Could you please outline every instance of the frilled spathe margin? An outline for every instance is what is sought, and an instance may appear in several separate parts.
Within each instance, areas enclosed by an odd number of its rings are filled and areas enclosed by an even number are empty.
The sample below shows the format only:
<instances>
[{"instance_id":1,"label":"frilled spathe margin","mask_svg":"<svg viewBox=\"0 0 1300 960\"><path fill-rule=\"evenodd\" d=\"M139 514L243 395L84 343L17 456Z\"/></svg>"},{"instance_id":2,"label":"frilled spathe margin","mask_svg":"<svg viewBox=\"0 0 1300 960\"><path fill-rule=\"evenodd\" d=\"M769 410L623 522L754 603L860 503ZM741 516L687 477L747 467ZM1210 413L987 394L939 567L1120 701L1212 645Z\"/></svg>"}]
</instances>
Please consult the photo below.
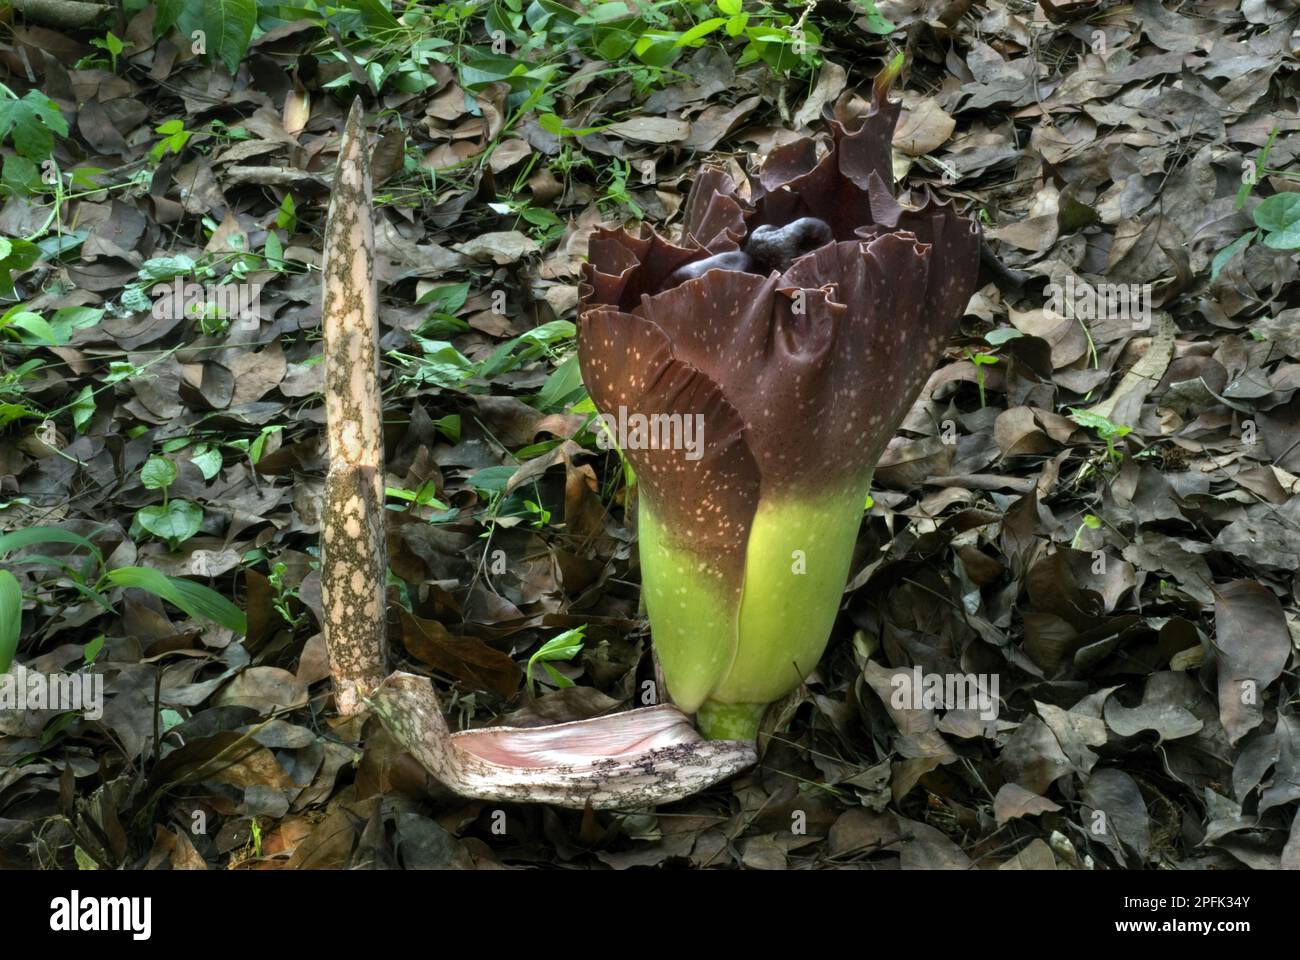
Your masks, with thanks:
<instances>
[{"instance_id":1,"label":"frilled spathe margin","mask_svg":"<svg viewBox=\"0 0 1300 960\"><path fill-rule=\"evenodd\" d=\"M912 229L896 220L901 209L885 184L892 183L890 146L902 103L888 99L889 71L877 78L869 108L854 120L827 120L831 144L822 154L818 138L806 137L777 148L769 154L751 185L753 196L742 198L734 181L723 169L705 165L697 175L686 202L680 238L674 243L643 224L636 235L621 229L595 231L590 242L580 295L583 306L608 305L631 310L642 295L653 295L714 268L765 274L786 269L797 257L827 242L854 239L863 229L879 225ZM941 208L927 198L926 204L910 216L921 219ZM810 233L810 221L824 225L830 232L824 235ZM973 227L973 254L978 259L978 229ZM959 219L953 210L944 215Z\"/></svg>"}]
</instances>

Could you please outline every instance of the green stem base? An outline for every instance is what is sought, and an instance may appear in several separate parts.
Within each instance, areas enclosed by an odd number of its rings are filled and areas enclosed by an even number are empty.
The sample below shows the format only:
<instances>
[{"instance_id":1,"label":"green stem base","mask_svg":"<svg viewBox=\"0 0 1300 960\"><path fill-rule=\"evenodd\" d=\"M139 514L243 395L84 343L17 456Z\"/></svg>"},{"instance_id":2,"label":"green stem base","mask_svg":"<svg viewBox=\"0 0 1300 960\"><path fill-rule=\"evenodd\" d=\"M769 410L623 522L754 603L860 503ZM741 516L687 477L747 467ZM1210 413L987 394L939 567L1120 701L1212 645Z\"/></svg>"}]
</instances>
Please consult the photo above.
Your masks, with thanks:
<instances>
[{"instance_id":1,"label":"green stem base","mask_svg":"<svg viewBox=\"0 0 1300 960\"><path fill-rule=\"evenodd\" d=\"M756 740L761 720L768 704L738 703L724 703L710 700L701 705L696 716L696 726L707 740Z\"/></svg>"}]
</instances>

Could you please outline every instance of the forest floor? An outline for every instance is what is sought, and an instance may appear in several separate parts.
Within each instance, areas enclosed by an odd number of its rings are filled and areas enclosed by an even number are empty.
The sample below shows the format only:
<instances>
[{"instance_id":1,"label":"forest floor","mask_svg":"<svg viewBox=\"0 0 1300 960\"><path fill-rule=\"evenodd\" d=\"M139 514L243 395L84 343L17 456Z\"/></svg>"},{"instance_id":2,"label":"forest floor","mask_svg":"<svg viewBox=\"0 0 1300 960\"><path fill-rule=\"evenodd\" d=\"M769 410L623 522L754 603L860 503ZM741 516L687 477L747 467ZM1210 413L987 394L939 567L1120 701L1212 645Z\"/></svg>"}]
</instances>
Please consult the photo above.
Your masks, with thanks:
<instances>
[{"instance_id":1,"label":"forest floor","mask_svg":"<svg viewBox=\"0 0 1300 960\"><path fill-rule=\"evenodd\" d=\"M435 4L214 2L141 5L130 1L82 27L12 20L0 36L0 191L0 560L0 667L102 681L102 712L0 708L0 866L255 869L322 867L1183 868L1300 867L1300 734L1296 573L1300 565L1300 70L1300 13L1271 0L1042 0L610 2L583 9L546 0ZM680 803L635 815L465 801L436 785L370 716L343 720L334 712L322 633L318 539L324 470L319 261L330 179L346 106L360 93L374 144L390 535L390 634L396 662L435 679L454 726L561 722L628 707L653 669L619 459L594 444L574 351L576 287L592 230L640 220L671 234L699 164L720 163L743 185L770 149L821 127L822 110L849 107L901 50L894 170L902 188L931 187L978 221L1011 278L979 288L938 370L879 464L835 634L817 672L781 706L784 725L753 770ZM896 711L890 677L910 669L997 677L1000 711L992 724L961 710ZM192 283L252 300L158 310ZM583 641L559 655L542 645L568 629Z\"/></svg>"}]
</instances>

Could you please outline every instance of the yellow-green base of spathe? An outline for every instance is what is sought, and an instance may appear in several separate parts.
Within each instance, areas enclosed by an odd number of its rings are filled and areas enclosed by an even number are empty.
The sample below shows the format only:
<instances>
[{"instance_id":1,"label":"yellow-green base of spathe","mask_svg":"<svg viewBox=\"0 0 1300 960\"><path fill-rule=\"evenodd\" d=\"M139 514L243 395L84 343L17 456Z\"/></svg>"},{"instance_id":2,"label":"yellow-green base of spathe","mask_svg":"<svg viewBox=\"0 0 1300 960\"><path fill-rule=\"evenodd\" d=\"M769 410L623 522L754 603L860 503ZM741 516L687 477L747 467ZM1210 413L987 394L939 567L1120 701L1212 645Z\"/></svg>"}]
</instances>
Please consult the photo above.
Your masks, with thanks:
<instances>
[{"instance_id":1,"label":"yellow-green base of spathe","mask_svg":"<svg viewBox=\"0 0 1300 960\"><path fill-rule=\"evenodd\" d=\"M654 505L643 497L638 512L643 592L659 663L672 700L682 711L696 713L699 730L710 739L755 738L765 707L797 687L815 667L826 647L847 579L870 477L850 488L805 499L761 498L749 533L738 605L734 583L727 583L723 573L691 548L691 531L669 529L655 514Z\"/></svg>"}]
</instances>

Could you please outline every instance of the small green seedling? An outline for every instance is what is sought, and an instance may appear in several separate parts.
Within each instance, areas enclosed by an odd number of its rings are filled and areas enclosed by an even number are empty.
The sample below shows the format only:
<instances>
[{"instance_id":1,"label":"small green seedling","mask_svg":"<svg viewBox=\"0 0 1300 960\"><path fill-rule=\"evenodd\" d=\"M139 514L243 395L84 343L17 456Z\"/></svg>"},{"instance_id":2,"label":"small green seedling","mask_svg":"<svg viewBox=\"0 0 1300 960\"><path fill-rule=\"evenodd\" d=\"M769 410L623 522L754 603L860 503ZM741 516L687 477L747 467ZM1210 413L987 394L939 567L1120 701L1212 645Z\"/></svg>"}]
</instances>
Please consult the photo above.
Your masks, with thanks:
<instances>
[{"instance_id":1,"label":"small green seedling","mask_svg":"<svg viewBox=\"0 0 1300 960\"><path fill-rule=\"evenodd\" d=\"M1262 240L1265 246L1279 250L1300 250L1300 193L1284 192L1264 199L1251 211L1255 227L1218 252L1211 262L1211 280L1216 279L1222 269L1230 260L1257 240ZM1234 208L1240 211L1261 177L1267 175L1294 179L1300 175L1293 171L1271 169L1267 167L1268 158L1280 129L1274 127L1263 147L1255 157L1243 164L1242 184L1238 192Z\"/></svg>"},{"instance_id":2,"label":"small green seedling","mask_svg":"<svg viewBox=\"0 0 1300 960\"><path fill-rule=\"evenodd\" d=\"M296 629L302 621L304 613L293 614L289 601L298 599L299 595L297 590L287 586L284 580L284 576L288 568L284 562L276 561L273 565L267 581L275 592L272 602L273 607L290 627Z\"/></svg>"},{"instance_id":3,"label":"small green seedling","mask_svg":"<svg viewBox=\"0 0 1300 960\"><path fill-rule=\"evenodd\" d=\"M539 663L546 671L555 685L563 689L573 686L572 682L550 666L550 662L571 660L581 651L584 641L585 625L561 633L544 644L529 658L526 671L526 682L530 697L535 696L533 673L534 664Z\"/></svg>"},{"instance_id":4,"label":"small green seedling","mask_svg":"<svg viewBox=\"0 0 1300 960\"><path fill-rule=\"evenodd\" d=\"M159 490L163 495L163 504L144 507L137 511L133 525L166 541L171 549L175 550L182 543L198 533L203 519L203 509L198 504L182 499L168 499L167 491L177 478L177 466L167 457L151 456L142 470L141 483L146 489Z\"/></svg>"},{"instance_id":5,"label":"small green seedling","mask_svg":"<svg viewBox=\"0 0 1300 960\"><path fill-rule=\"evenodd\" d=\"M1086 514L1083 518L1082 522L1076 532L1071 544L1072 549L1078 549L1085 529L1092 530L1100 529L1102 522L1100 518L1091 514Z\"/></svg>"},{"instance_id":6,"label":"small green seedling","mask_svg":"<svg viewBox=\"0 0 1300 960\"><path fill-rule=\"evenodd\" d=\"M998 363L999 359L994 353L979 353L969 352L969 358L976 367L977 381L981 408L986 407L985 378L984 367Z\"/></svg>"},{"instance_id":7,"label":"small green seedling","mask_svg":"<svg viewBox=\"0 0 1300 960\"><path fill-rule=\"evenodd\" d=\"M1132 427L1115 423L1101 415L1077 408L1070 408L1070 417L1082 427L1093 430L1107 445L1107 458L1117 462L1123 459L1123 454L1115 447L1115 442L1131 433Z\"/></svg>"}]
</instances>

